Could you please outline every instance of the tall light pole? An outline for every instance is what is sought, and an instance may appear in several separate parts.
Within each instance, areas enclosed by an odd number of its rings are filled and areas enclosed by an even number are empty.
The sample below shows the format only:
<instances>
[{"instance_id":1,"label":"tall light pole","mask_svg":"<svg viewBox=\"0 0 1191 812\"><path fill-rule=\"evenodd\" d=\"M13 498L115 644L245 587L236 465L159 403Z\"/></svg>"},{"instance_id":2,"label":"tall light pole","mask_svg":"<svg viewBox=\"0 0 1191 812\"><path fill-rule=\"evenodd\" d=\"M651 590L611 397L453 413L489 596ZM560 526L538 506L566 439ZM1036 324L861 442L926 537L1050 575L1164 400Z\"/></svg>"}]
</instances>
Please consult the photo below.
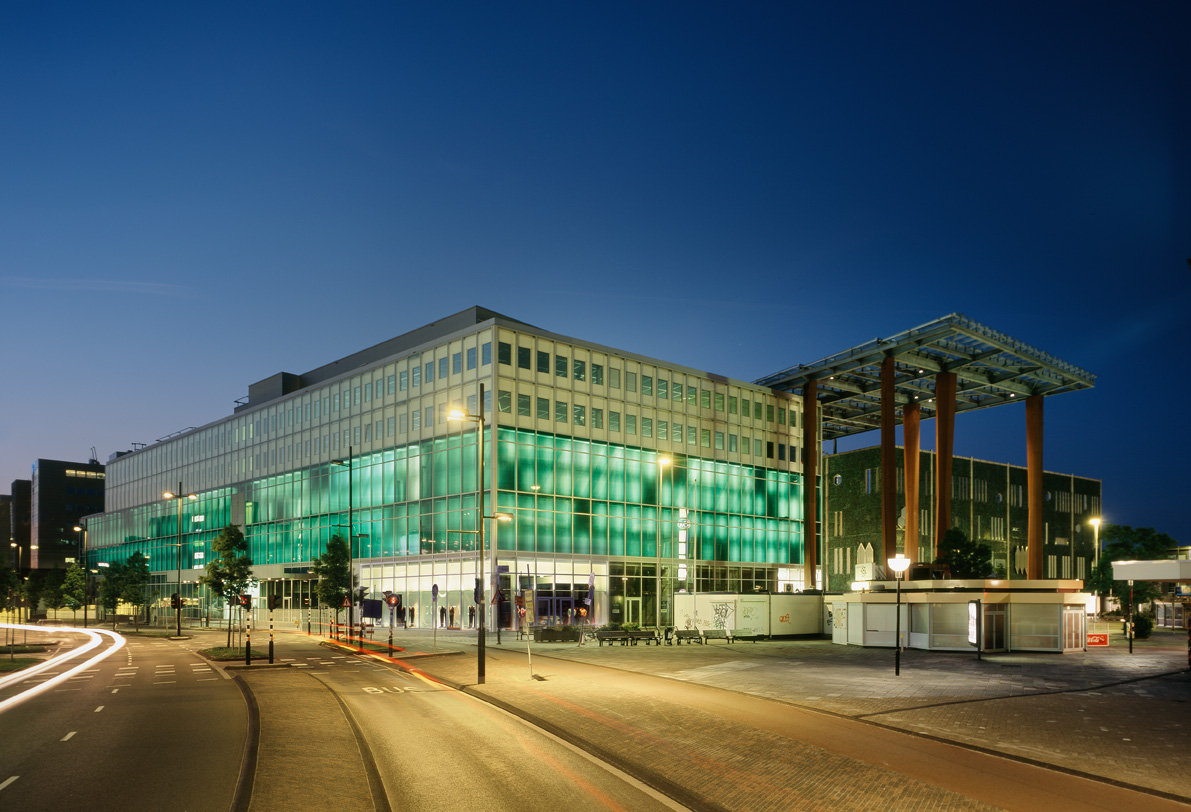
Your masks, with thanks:
<instances>
[{"instance_id":1,"label":"tall light pole","mask_svg":"<svg viewBox=\"0 0 1191 812\"><path fill-rule=\"evenodd\" d=\"M900 675L901 626L900 621L900 608L901 604L900 591L901 579L911 563L910 559L899 553L893 558L887 560L888 565L894 572L897 585L897 597L895 623L895 676Z\"/></svg>"},{"instance_id":2,"label":"tall light pole","mask_svg":"<svg viewBox=\"0 0 1191 812\"><path fill-rule=\"evenodd\" d=\"M668 456L659 456L658 461L657 507L656 526L656 553L657 557L655 611L655 627L660 635L661 626L660 617L660 607L663 589L662 574L663 569L660 536L660 531L662 520L662 500L663 474L666 466L673 462Z\"/></svg>"},{"instance_id":3,"label":"tall light pole","mask_svg":"<svg viewBox=\"0 0 1191 812\"><path fill-rule=\"evenodd\" d=\"M1094 552L1093 565L1098 567L1100 554L1099 543L1099 527L1101 523L1101 519L1098 517L1088 520L1093 527L1094 533ZM1098 617L1102 609L1101 603L1102 599L1100 595L1097 595L1097 615Z\"/></svg>"},{"instance_id":4,"label":"tall light pole","mask_svg":"<svg viewBox=\"0 0 1191 812\"><path fill-rule=\"evenodd\" d=\"M477 684L485 684L486 606L486 594L484 568L485 547L484 540L484 522L486 518L484 507L484 496L487 491L484 479L484 466L485 422L483 414L484 410L484 384L480 382L478 392L478 415L472 415L462 409L451 409L447 419L472 422L477 424L478 467L477 472L477 510L478 524L476 534L477 538L479 594L481 599L479 610L477 662Z\"/></svg>"},{"instance_id":5,"label":"tall light pole","mask_svg":"<svg viewBox=\"0 0 1191 812\"><path fill-rule=\"evenodd\" d=\"M181 591L183 558L182 545L182 510L183 500L195 501L198 497L194 493L183 495L182 483L180 481L176 492L165 491L162 496L167 500L174 500L177 505L177 544L178 548L177 563L177 589L176 622L176 636L181 637L182 598Z\"/></svg>"},{"instance_id":6,"label":"tall light pole","mask_svg":"<svg viewBox=\"0 0 1191 812\"><path fill-rule=\"evenodd\" d=\"M84 576L83 595L84 623L84 628L88 627L87 598L87 575L88 571L85 560L85 531L83 527L77 525L73 528L79 535L79 554L78 563L82 568Z\"/></svg>"},{"instance_id":7,"label":"tall light pole","mask_svg":"<svg viewBox=\"0 0 1191 812\"><path fill-rule=\"evenodd\" d=\"M18 623L22 621L22 617L23 597L21 593L21 562L22 550L18 543L14 541L10 543L10 547L16 549L16 570L18 594L18 615L17 619Z\"/></svg>"},{"instance_id":8,"label":"tall light pole","mask_svg":"<svg viewBox=\"0 0 1191 812\"><path fill-rule=\"evenodd\" d=\"M347 460L335 459L331 460L332 465L347 466L349 476L348 535L348 569L349 621L348 625L349 631L348 643L354 624L354 608L355 594L353 548L354 539L353 508L354 485L353 481L354 461L354 447L349 444L349 455Z\"/></svg>"}]
</instances>

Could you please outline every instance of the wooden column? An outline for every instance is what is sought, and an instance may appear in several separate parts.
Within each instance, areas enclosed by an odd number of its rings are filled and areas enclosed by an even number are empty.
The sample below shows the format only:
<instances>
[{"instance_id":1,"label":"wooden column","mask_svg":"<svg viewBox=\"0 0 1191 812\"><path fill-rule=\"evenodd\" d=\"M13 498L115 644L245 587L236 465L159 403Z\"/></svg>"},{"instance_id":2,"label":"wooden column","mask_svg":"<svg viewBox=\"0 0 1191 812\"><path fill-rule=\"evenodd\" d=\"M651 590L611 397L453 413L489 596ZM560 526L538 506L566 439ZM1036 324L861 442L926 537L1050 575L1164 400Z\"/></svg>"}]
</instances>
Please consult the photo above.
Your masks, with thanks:
<instances>
[{"instance_id":1,"label":"wooden column","mask_svg":"<svg viewBox=\"0 0 1191 812\"><path fill-rule=\"evenodd\" d=\"M883 566L887 559L894 557L897 552L896 464L895 369L895 359L890 356L883 359L881 371L880 439L881 453L880 489L882 512L882 552L879 562Z\"/></svg>"},{"instance_id":2,"label":"wooden column","mask_svg":"<svg viewBox=\"0 0 1191 812\"><path fill-rule=\"evenodd\" d=\"M956 385L956 374L941 372L936 376L935 399L937 409L936 414L936 452L937 458L935 476L935 539L932 560L936 554L943 535L951 526L952 472L952 461L954 445L954 428Z\"/></svg>"},{"instance_id":3,"label":"wooden column","mask_svg":"<svg viewBox=\"0 0 1191 812\"><path fill-rule=\"evenodd\" d=\"M919 528L919 464L920 442L920 411L918 402L913 402L903 408L903 423L906 521L904 544L905 555L913 559L918 560Z\"/></svg>"},{"instance_id":4,"label":"wooden column","mask_svg":"<svg viewBox=\"0 0 1191 812\"><path fill-rule=\"evenodd\" d=\"M817 493L818 429L817 382L812 380L807 382L804 388L804 399L803 408L804 418L802 447L804 475L803 500L803 527L804 589L814 588L816 584L817 553L818 549Z\"/></svg>"},{"instance_id":5,"label":"wooden column","mask_svg":"<svg viewBox=\"0 0 1191 812\"><path fill-rule=\"evenodd\" d=\"M1027 469L1028 536L1027 541L1027 579L1035 580L1043 578L1043 554L1044 532L1043 507L1043 396L1035 395L1026 399Z\"/></svg>"}]
</instances>

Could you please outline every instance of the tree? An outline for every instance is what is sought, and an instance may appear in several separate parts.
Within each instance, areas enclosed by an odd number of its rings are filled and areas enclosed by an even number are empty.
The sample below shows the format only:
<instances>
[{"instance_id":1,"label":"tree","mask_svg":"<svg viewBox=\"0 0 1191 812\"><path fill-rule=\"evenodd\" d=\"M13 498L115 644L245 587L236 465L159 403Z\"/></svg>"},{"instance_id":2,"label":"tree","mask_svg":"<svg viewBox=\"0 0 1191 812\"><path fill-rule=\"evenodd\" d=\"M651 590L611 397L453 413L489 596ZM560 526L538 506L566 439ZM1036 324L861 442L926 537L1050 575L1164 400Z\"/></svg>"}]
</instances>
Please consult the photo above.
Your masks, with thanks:
<instances>
[{"instance_id":1,"label":"tree","mask_svg":"<svg viewBox=\"0 0 1191 812\"><path fill-rule=\"evenodd\" d=\"M139 620L142 609L148 602L145 589L150 580L150 573L147 560L144 555L139 552L135 552L129 556L123 569L123 586L120 599L136 608L135 618L136 630L139 631Z\"/></svg>"},{"instance_id":2,"label":"tree","mask_svg":"<svg viewBox=\"0 0 1191 812\"><path fill-rule=\"evenodd\" d=\"M1134 528L1122 525L1104 524L1100 530L1101 549L1095 568L1085 583L1085 588L1103 597L1109 595L1115 597L1122 605L1130 601L1130 588L1127 581L1113 580L1112 563L1116 561L1145 560L1157 560L1171 558L1178 542L1166 533L1159 533L1153 528ZM1152 582L1136 582L1132 590L1133 605L1148 603L1161 595L1160 587Z\"/></svg>"},{"instance_id":3,"label":"tree","mask_svg":"<svg viewBox=\"0 0 1191 812\"><path fill-rule=\"evenodd\" d=\"M5 608L10 609L14 606L20 583L19 577L16 571L12 568L4 564L0 564L0 591L5 597Z\"/></svg>"},{"instance_id":4,"label":"tree","mask_svg":"<svg viewBox=\"0 0 1191 812\"><path fill-rule=\"evenodd\" d=\"M85 604L86 571L76 562L66 571L61 590L64 605L72 610L77 621L77 610Z\"/></svg>"},{"instance_id":5,"label":"tree","mask_svg":"<svg viewBox=\"0 0 1191 812\"><path fill-rule=\"evenodd\" d=\"M99 587L99 593L100 603L106 612L112 613L113 630L115 630L116 622L114 613L118 607L123 590L123 566L118 562L110 562L105 569L105 573Z\"/></svg>"},{"instance_id":6,"label":"tree","mask_svg":"<svg viewBox=\"0 0 1191 812\"><path fill-rule=\"evenodd\" d=\"M43 580L41 594L41 601L50 609L57 611L65 606L65 597L63 593L63 584L67 570L55 569L46 571Z\"/></svg>"},{"instance_id":7,"label":"tree","mask_svg":"<svg viewBox=\"0 0 1191 812\"><path fill-rule=\"evenodd\" d=\"M990 576L993 571L991 563L992 554L990 545L982 542L971 541L962 530L953 527L945 531L938 547L935 563L944 563L948 565L953 578L960 579L984 578Z\"/></svg>"},{"instance_id":8,"label":"tree","mask_svg":"<svg viewBox=\"0 0 1191 812\"><path fill-rule=\"evenodd\" d=\"M223 598L228 609L227 647L231 647L231 609L240 594L245 592L253 582L252 569L253 562L248 553L248 543L238 525L228 524L212 542L213 558L207 565L207 574L201 580L215 594Z\"/></svg>"},{"instance_id":9,"label":"tree","mask_svg":"<svg viewBox=\"0 0 1191 812\"><path fill-rule=\"evenodd\" d=\"M358 579L353 579L352 575L349 550L346 541L337 533L328 541L325 553L320 556L315 556L312 561L312 571L318 580L316 592L320 604L334 608L337 622L345 599L358 583Z\"/></svg>"}]
</instances>

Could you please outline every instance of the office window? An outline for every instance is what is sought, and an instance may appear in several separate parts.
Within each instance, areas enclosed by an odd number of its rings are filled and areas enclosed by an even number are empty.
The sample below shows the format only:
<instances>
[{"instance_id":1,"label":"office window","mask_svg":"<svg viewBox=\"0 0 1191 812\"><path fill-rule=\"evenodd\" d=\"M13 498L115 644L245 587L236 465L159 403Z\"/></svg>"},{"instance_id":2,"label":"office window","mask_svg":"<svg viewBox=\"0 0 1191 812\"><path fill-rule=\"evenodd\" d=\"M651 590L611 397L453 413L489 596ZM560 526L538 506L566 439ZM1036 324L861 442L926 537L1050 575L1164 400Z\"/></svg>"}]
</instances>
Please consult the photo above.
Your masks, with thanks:
<instances>
[{"instance_id":1,"label":"office window","mask_svg":"<svg viewBox=\"0 0 1191 812\"><path fill-rule=\"evenodd\" d=\"M762 413L763 405L761 401L754 401L754 419L758 420L762 420Z\"/></svg>"},{"instance_id":2,"label":"office window","mask_svg":"<svg viewBox=\"0 0 1191 812\"><path fill-rule=\"evenodd\" d=\"M691 425L687 425L687 445L696 445L697 441L697 426Z\"/></svg>"},{"instance_id":3,"label":"office window","mask_svg":"<svg viewBox=\"0 0 1191 812\"><path fill-rule=\"evenodd\" d=\"M611 431L620 432L620 412L610 411L609 414L609 430Z\"/></svg>"},{"instance_id":4,"label":"office window","mask_svg":"<svg viewBox=\"0 0 1191 812\"><path fill-rule=\"evenodd\" d=\"M700 390L700 407L708 409L711 408L711 392L708 390Z\"/></svg>"},{"instance_id":5,"label":"office window","mask_svg":"<svg viewBox=\"0 0 1191 812\"><path fill-rule=\"evenodd\" d=\"M419 409L415 409L410 412L411 428L412 431L419 431L421 426L421 412Z\"/></svg>"},{"instance_id":6,"label":"office window","mask_svg":"<svg viewBox=\"0 0 1191 812\"><path fill-rule=\"evenodd\" d=\"M636 430L637 426L636 419L637 421L636 415L630 414L625 414L625 430L627 434L636 435Z\"/></svg>"},{"instance_id":7,"label":"office window","mask_svg":"<svg viewBox=\"0 0 1191 812\"><path fill-rule=\"evenodd\" d=\"M373 387L371 383L364 384L364 402L370 402L372 398L372 391Z\"/></svg>"},{"instance_id":8,"label":"office window","mask_svg":"<svg viewBox=\"0 0 1191 812\"><path fill-rule=\"evenodd\" d=\"M426 407L424 410L424 426L428 428L434 426L433 411L432 407Z\"/></svg>"},{"instance_id":9,"label":"office window","mask_svg":"<svg viewBox=\"0 0 1191 812\"><path fill-rule=\"evenodd\" d=\"M438 378L441 380L447 378L449 374L449 359L445 356L439 359L439 363Z\"/></svg>"},{"instance_id":10,"label":"office window","mask_svg":"<svg viewBox=\"0 0 1191 812\"><path fill-rule=\"evenodd\" d=\"M728 434L728 452L736 452L738 449L738 438L736 434Z\"/></svg>"},{"instance_id":11,"label":"office window","mask_svg":"<svg viewBox=\"0 0 1191 812\"><path fill-rule=\"evenodd\" d=\"M357 385L354 387L353 394L354 394L353 401L354 405L359 406L361 402L361 386ZM273 426L276 428L276 425Z\"/></svg>"},{"instance_id":12,"label":"office window","mask_svg":"<svg viewBox=\"0 0 1191 812\"><path fill-rule=\"evenodd\" d=\"M333 408L334 412L338 412L340 409L340 393L336 392L333 396Z\"/></svg>"},{"instance_id":13,"label":"office window","mask_svg":"<svg viewBox=\"0 0 1191 812\"><path fill-rule=\"evenodd\" d=\"M498 411L502 413L511 413L512 407L512 392L505 390L498 391L497 404Z\"/></svg>"},{"instance_id":14,"label":"office window","mask_svg":"<svg viewBox=\"0 0 1191 812\"><path fill-rule=\"evenodd\" d=\"M518 368L527 370L531 370L531 349L527 347L519 347L517 348L518 358Z\"/></svg>"},{"instance_id":15,"label":"office window","mask_svg":"<svg viewBox=\"0 0 1191 812\"><path fill-rule=\"evenodd\" d=\"M778 459L781 461L785 461L786 457L786 445L783 443L778 443Z\"/></svg>"},{"instance_id":16,"label":"office window","mask_svg":"<svg viewBox=\"0 0 1191 812\"><path fill-rule=\"evenodd\" d=\"M609 387L611 388L620 389L620 371L618 368L610 367L608 371Z\"/></svg>"},{"instance_id":17,"label":"office window","mask_svg":"<svg viewBox=\"0 0 1191 812\"><path fill-rule=\"evenodd\" d=\"M715 411L724 411L724 394L716 392L715 397Z\"/></svg>"},{"instance_id":18,"label":"office window","mask_svg":"<svg viewBox=\"0 0 1191 812\"><path fill-rule=\"evenodd\" d=\"M576 358L573 363L573 379L579 381L586 381L586 362Z\"/></svg>"},{"instance_id":19,"label":"office window","mask_svg":"<svg viewBox=\"0 0 1191 812\"><path fill-rule=\"evenodd\" d=\"M412 377L411 386L414 387L419 387L421 382L421 365L414 365L411 369L411 379Z\"/></svg>"},{"instance_id":20,"label":"office window","mask_svg":"<svg viewBox=\"0 0 1191 812\"><path fill-rule=\"evenodd\" d=\"M498 363L506 365L512 365L512 348L510 344L505 342L498 342Z\"/></svg>"},{"instance_id":21,"label":"office window","mask_svg":"<svg viewBox=\"0 0 1191 812\"><path fill-rule=\"evenodd\" d=\"M668 439L668 425L667 421L658 419L657 424L657 438L660 440L664 440Z\"/></svg>"},{"instance_id":22,"label":"office window","mask_svg":"<svg viewBox=\"0 0 1191 812\"><path fill-rule=\"evenodd\" d=\"M424 365L424 380L426 384L430 384L434 379L434 364L432 360Z\"/></svg>"},{"instance_id":23,"label":"office window","mask_svg":"<svg viewBox=\"0 0 1191 812\"><path fill-rule=\"evenodd\" d=\"M537 400L537 419L544 420L550 420L550 399L538 397Z\"/></svg>"},{"instance_id":24,"label":"office window","mask_svg":"<svg viewBox=\"0 0 1191 812\"><path fill-rule=\"evenodd\" d=\"M738 412L737 398L734 396L728 396L728 413L735 416Z\"/></svg>"},{"instance_id":25,"label":"office window","mask_svg":"<svg viewBox=\"0 0 1191 812\"><path fill-rule=\"evenodd\" d=\"M778 421L779 425L786 425L786 409L780 406L777 411L778 411Z\"/></svg>"},{"instance_id":26,"label":"office window","mask_svg":"<svg viewBox=\"0 0 1191 812\"><path fill-rule=\"evenodd\" d=\"M642 375L641 380L641 391L642 395L651 396L653 395L653 378L650 376Z\"/></svg>"},{"instance_id":27,"label":"office window","mask_svg":"<svg viewBox=\"0 0 1191 812\"><path fill-rule=\"evenodd\" d=\"M603 410L598 408L593 408L591 411L592 423L592 427L598 429L603 429Z\"/></svg>"},{"instance_id":28,"label":"office window","mask_svg":"<svg viewBox=\"0 0 1191 812\"><path fill-rule=\"evenodd\" d=\"M358 446L361 442L361 428L362 427L358 426L353 427L354 436L353 443Z\"/></svg>"},{"instance_id":29,"label":"office window","mask_svg":"<svg viewBox=\"0 0 1191 812\"><path fill-rule=\"evenodd\" d=\"M707 429L700 429L700 438L702 447L707 448L711 448L711 432Z\"/></svg>"},{"instance_id":30,"label":"office window","mask_svg":"<svg viewBox=\"0 0 1191 812\"><path fill-rule=\"evenodd\" d=\"M766 453L765 456L769 459L774 459L774 443L771 441L767 441L765 445L766 449Z\"/></svg>"},{"instance_id":31,"label":"office window","mask_svg":"<svg viewBox=\"0 0 1191 812\"><path fill-rule=\"evenodd\" d=\"M641 437L653 437L653 422L651 418L643 417L641 419Z\"/></svg>"},{"instance_id":32,"label":"office window","mask_svg":"<svg viewBox=\"0 0 1191 812\"><path fill-rule=\"evenodd\" d=\"M407 434L407 414L403 412L398 417L398 430L400 435L404 435Z\"/></svg>"},{"instance_id":33,"label":"office window","mask_svg":"<svg viewBox=\"0 0 1191 812\"><path fill-rule=\"evenodd\" d=\"M680 381L676 380L672 384L672 397L673 401L679 402L683 401L683 387Z\"/></svg>"},{"instance_id":34,"label":"office window","mask_svg":"<svg viewBox=\"0 0 1191 812\"><path fill-rule=\"evenodd\" d=\"M485 342L481 348L481 364L485 366L491 364L491 342Z\"/></svg>"},{"instance_id":35,"label":"office window","mask_svg":"<svg viewBox=\"0 0 1191 812\"><path fill-rule=\"evenodd\" d=\"M603 385L604 381L603 376L603 365L593 363L591 366L591 382L594 384Z\"/></svg>"},{"instance_id":36,"label":"office window","mask_svg":"<svg viewBox=\"0 0 1191 812\"><path fill-rule=\"evenodd\" d=\"M395 431L395 418L391 416L386 419L386 436L390 437L394 435Z\"/></svg>"},{"instance_id":37,"label":"office window","mask_svg":"<svg viewBox=\"0 0 1191 812\"><path fill-rule=\"evenodd\" d=\"M467 370L475 370L477 363L477 354L475 348L470 348L466 350L467 366Z\"/></svg>"},{"instance_id":38,"label":"office window","mask_svg":"<svg viewBox=\"0 0 1191 812\"><path fill-rule=\"evenodd\" d=\"M558 377L569 377L569 371L568 358L564 356L558 355L555 358L555 375Z\"/></svg>"},{"instance_id":39,"label":"office window","mask_svg":"<svg viewBox=\"0 0 1191 812\"><path fill-rule=\"evenodd\" d=\"M457 352L452 355L451 362L452 368L451 370L452 374L461 374L462 370L462 352Z\"/></svg>"},{"instance_id":40,"label":"office window","mask_svg":"<svg viewBox=\"0 0 1191 812\"><path fill-rule=\"evenodd\" d=\"M573 407L573 425L582 426L586 425L586 410L585 406L576 403Z\"/></svg>"},{"instance_id":41,"label":"office window","mask_svg":"<svg viewBox=\"0 0 1191 812\"><path fill-rule=\"evenodd\" d=\"M545 374L550 374L550 354L551 353L539 350L537 353L537 372Z\"/></svg>"},{"instance_id":42,"label":"office window","mask_svg":"<svg viewBox=\"0 0 1191 812\"><path fill-rule=\"evenodd\" d=\"M716 430L715 435L715 448L719 450L724 450L724 433Z\"/></svg>"},{"instance_id":43,"label":"office window","mask_svg":"<svg viewBox=\"0 0 1191 812\"><path fill-rule=\"evenodd\" d=\"M467 404L466 409L468 414L473 415L477 414L477 396L473 394L467 396ZM490 406L490 401L489 396L490 392L485 393L486 400L489 400L489 404L486 404L485 413L487 413L487 406ZM444 421L446 418L445 413L442 417ZM447 409L444 405L443 410Z\"/></svg>"},{"instance_id":44,"label":"office window","mask_svg":"<svg viewBox=\"0 0 1191 812\"><path fill-rule=\"evenodd\" d=\"M396 385L395 383L396 377L394 374L390 374L387 378L387 383L386 394L391 395L395 394L396 390Z\"/></svg>"},{"instance_id":45,"label":"office window","mask_svg":"<svg viewBox=\"0 0 1191 812\"><path fill-rule=\"evenodd\" d=\"M672 440L677 443L683 443L683 426L677 422L672 425Z\"/></svg>"},{"instance_id":46,"label":"office window","mask_svg":"<svg viewBox=\"0 0 1191 812\"><path fill-rule=\"evenodd\" d=\"M405 392L408 388L408 371L401 371L399 374L399 390Z\"/></svg>"},{"instance_id":47,"label":"office window","mask_svg":"<svg viewBox=\"0 0 1191 812\"><path fill-rule=\"evenodd\" d=\"M753 445L754 450L753 455L758 457L762 456L762 440L759 438L754 438Z\"/></svg>"},{"instance_id":48,"label":"office window","mask_svg":"<svg viewBox=\"0 0 1191 812\"><path fill-rule=\"evenodd\" d=\"M668 399L668 382L660 377L657 381L657 399L664 400Z\"/></svg>"},{"instance_id":49,"label":"office window","mask_svg":"<svg viewBox=\"0 0 1191 812\"><path fill-rule=\"evenodd\" d=\"M568 420L568 404L560 401L555 401L555 422L559 422L566 423Z\"/></svg>"},{"instance_id":50,"label":"office window","mask_svg":"<svg viewBox=\"0 0 1191 812\"><path fill-rule=\"evenodd\" d=\"M637 392L637 374L633 372L625 372L625 391L632 392Z\"/></svg>"},{"instance_id":51,"label":"office window","mask_svg":"<svg viewBox=\"0 0 1191 812\"><path fill-rule=\"evenodd\" d=\"M517 410L518 415L527 417L531 416L532 412L531 396L527 394L519 394L517 395L518 411Z\"/></svg>"}]
</instances>

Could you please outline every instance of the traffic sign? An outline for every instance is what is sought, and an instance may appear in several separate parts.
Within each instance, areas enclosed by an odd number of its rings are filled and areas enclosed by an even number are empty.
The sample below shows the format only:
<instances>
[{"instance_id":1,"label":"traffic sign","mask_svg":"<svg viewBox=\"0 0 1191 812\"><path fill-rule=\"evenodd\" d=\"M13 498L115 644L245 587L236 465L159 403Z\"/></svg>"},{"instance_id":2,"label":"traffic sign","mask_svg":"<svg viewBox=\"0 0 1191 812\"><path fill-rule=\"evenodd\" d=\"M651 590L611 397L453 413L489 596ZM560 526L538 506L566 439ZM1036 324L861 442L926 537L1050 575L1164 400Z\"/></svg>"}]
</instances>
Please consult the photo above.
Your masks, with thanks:
<instances>
[{"instance_id":1,"label":"traffic sign","mask_svg":"<svg viewBox=\"0 0 1191 812\"><path fill-rule=\"evenodd\" d=\"M352 604L350 595L345 595L342 605L343 608L351 608Z\"/></svg>"}]
</instances>

